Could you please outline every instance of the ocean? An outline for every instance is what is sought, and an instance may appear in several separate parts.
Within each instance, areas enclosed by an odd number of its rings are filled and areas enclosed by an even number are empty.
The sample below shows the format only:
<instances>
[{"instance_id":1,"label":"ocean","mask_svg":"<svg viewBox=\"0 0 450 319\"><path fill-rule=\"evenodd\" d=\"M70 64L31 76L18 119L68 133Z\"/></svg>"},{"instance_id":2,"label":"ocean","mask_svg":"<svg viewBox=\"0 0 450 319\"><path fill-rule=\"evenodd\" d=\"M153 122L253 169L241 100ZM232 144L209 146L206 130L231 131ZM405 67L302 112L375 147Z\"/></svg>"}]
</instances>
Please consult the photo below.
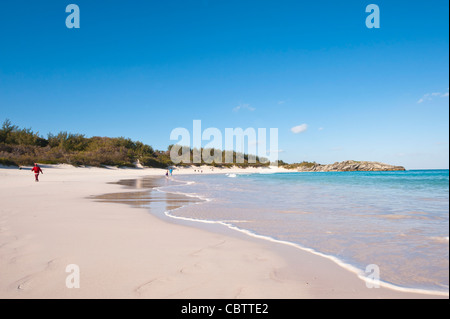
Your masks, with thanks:
<instances>
[{"instance_id":1,"label":"ocean","mask_svg":"<svg viewBox=\"0 0 450 319\"><path fill-rule=\"evenodd\" d=\"M161 192L187 195L201 200L164 212L168 217L206 223L217 223L249 235L292 245L327 257L355 272L364 273L368 265L378 266L381 282L394 289L448 292L449 288L449 170L409 170L390 172L304 172L261 174L176 175L176 170L171 183L156 189Z\"/></svg>"}]
</instances>

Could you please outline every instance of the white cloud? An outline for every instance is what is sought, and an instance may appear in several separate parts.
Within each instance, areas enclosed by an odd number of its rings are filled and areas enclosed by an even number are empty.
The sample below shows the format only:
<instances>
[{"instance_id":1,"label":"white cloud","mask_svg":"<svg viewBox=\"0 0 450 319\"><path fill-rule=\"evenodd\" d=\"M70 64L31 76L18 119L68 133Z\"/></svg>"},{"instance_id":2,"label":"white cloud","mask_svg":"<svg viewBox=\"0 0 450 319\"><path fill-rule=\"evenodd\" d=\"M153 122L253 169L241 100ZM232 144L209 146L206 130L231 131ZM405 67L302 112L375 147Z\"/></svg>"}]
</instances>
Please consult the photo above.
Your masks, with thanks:
<instances>
[{"instance_id":1,"label":"white cloud","mask_svg":"<svg viewBox=\"0 0 450 319\"><path fill-rule=\"evenodd\" d=\"M286 101L282 100L280 102L279 100L277 104L280 105L286 103Z\"/></svg>"},{"instance_id":2,"label":"white cloud","mask_svg":"<svg viewBox=\"0 0 450 319\"><path fill-rule=\"evenodd\" d=\"M233 109L234 112L237 112L242 109L246 109L250 111L254 111L256 110L255 108L250 106L250 104L241 104L243 103L240 104Z\"/></svg>"},{"instance_id":3,"label":"white cloud","mask_svg":"<svg viewBox=\"0 0 450 319\"><path fill-rule=\"evenodd\" d=\"M307 130L308 126L307 124L302 124L291 128L291 132L295 133L296 134L304 132Z\"/></svg>"},{"instance_id":4,"label":"white cloud","mask_svg":"<svg viewBox=\"0 0 450 319\"><path fill-rule=\"evenodd\" d=\"M449 95L449 91L447 88L447 92L443 93L438 92L428 93L424 94L417 102L419 104L420 104L426 101L432 101L434 97L448 97Z\"/></svg>"},{"instance_id":5,"label":"white cloud","mask_svg":"<svg viewBox=\"0 0 450 319\"><path fill-rule=\"evenodd\" d=\"M426 94L416 102L420 104L421 103L422 103L427 100L431 100L430 94L428 93Z\"/></svg>"},{"instance_id":6,"label":"white cloud","mask_svg":"<svg viewBox=\"0 0 450 319\"><path fill-rule=\"evenodd\" d=\"M323 127L319 127L318 130L320 131L324 129Z\"/></svg>"}]
</instances>

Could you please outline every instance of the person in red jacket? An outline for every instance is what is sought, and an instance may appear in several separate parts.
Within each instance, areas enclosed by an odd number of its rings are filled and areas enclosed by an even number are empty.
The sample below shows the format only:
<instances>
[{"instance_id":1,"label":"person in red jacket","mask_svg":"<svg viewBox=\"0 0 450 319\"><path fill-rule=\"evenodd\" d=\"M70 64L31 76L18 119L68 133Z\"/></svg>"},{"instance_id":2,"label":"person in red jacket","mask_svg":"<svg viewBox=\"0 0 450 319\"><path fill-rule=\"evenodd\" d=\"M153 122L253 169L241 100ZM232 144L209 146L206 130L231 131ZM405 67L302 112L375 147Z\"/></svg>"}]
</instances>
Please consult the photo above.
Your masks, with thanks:
<instances>
[{"instance_id":1,"label":"person in red jacket","mask_svg":"<svg viewBox=\"0 0 450 319\"><path fill-rule=\"evenodd\" d=\"M43 173L43 172L41 168L39 167L37 163L35 163L33 168L31 169L35 174L35 182L39 182L39 178L38 178L40 173L44 174Z\"/></svg>"}]
</instances>

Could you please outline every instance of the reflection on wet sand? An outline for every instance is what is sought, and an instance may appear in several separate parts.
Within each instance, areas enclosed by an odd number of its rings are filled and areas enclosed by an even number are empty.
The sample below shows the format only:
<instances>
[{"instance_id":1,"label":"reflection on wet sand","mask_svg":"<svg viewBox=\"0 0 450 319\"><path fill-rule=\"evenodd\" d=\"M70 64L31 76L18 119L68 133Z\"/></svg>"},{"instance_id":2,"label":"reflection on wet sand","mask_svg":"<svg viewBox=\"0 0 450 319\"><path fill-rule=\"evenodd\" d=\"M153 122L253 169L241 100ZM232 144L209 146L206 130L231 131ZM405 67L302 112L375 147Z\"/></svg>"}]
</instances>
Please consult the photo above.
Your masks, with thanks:
<instances>
[{"instance_id":1,"label":"reflection on wet sand","mask_svg":"<svg viewBox=\"0 0 450 319\"><path fill-rule=\"evenodd\" d=\"M153 213L163 213L166 211L171 210L193 203L199 202L199 199L178 194L168 193L159 191L155 188L170 185L174 185L175 181L170 181L165 178L157 177L146 177L141 179L132 179L122 180L112 184L118 184L134 189L141 189L140 191L122 192L106 194L93 197L93 199L103 202L127 204L139 208L147 208Z\"/></svg>"}]
</instances>

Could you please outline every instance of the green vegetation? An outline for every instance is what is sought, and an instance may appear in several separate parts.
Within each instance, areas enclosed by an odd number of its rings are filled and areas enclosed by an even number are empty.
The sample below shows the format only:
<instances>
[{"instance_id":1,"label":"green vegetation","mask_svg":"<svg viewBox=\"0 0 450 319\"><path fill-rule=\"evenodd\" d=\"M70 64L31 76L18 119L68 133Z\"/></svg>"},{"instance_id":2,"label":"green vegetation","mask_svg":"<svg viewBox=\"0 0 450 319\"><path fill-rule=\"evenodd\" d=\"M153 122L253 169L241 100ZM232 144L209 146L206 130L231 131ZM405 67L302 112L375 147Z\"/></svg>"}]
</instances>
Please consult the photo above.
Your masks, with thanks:
<instances>
[{"instance_id":1,"label":"green vegetation","mask_svg":"<svg viewBox=\"0 0 450 319\"><path fill-rule=\"evenodd\" d=\"M317 165L319 165L315 162L308 162L304 161L300 163L287 164L283 162L284 163L280 165L287 169L291 169L306 168L311 168Z\"/></svg>"},{"instance_id":2,"label":"green vegetation","mask_svg":"<svg viewBox=\"0 0 450 319\"><path fill-rule=\"evenodd\" d=\"M18 165L14 162L5 158L0 158L0 165L9 166L16 166Z\"/></svg>"},{"instance_id":3,"label":"green vegetation","mask_svg":"<svg viewBox=\"0 0 450 319\"><path fill-rule=\"evenodd\" d=\"M31 165L35 162L46 164L57 164L62 163L71 164L75 166L116 166L135 167L135 163L139 160L141 164L153 167L166 167L171 164L169 155L164 152L154 151L152 147L141 142L121 137L117 138L101 137L96 137L88 138L81 134L74 134L66 132L61 132L57 135L49 134L47 140L30 129L20 129L17 125L12 125L10 121L6 120L3 124L0 130L0 164L5 165Z\"/></svg>"},{"instance_id":4,"label":"green vegetation","mask_svg":"<svg viewBox=\"0 0 450 319\"><path fill-rule=\"evenodd\" d=\"M171 150L174 146L180 155L185 154L184 163L175 164L181 166L192 166L209 165L215 167L230 167L235 166L243 168L250 167L263 167L271 165L267 159L256 156L229 151L224 151L217 149L192 149L178 145L169 145L166 151L155 150L150 146L141 142L122 137L113 138L107 137L86 137L86 135L61 132L56 135L49 134L47 138L40 136L38 132L34 132L29 128L20 128L6 119L0 130L0 165L15 166L32 165L36 162L43 164L70 164L76 166L91 166L100 167L105 166L136 167L137 162L146 167L165 168L174 165L170 157ZM295 170L301 169L307 170L319 165L315 162L305 162L289 164L278 159L277 166ZM209 153L209 160L203 161L208 158Z\"/></svg>"},{"instance_id":5,"label":"green vegetation","mask_svg":"<svg viewBox=\"0 0 450 319\"><path fill-rule=\"evenodd\" d=\"M261 158L257 156L245 154L233 151L223 151L219 149L203 149L205 148L197 149L198 148L191 149L177 145L169 145L168 150L169 155L173 147L178 148L178 154L182 159L182 153L187 154L185 162L189 163L179 163L178 166L183 166L196 165L194 166L209 165L215 167L229 167L236 166L241 168L250 167L263 167L271 165L266 158ZM211 159L207 162L203 161L208 157ZM204 154L201 157L200 154Z\"/></svg>"},{"instance_id":6,"label":"green vegetation","mask_svg":"<svg viewBox=\"0 0 450 319\"><path fill-rule=\"evenodd\" d=\"M170 158L170 150L175 145L170 145L166 151L159 151L141 142L122 137L115 138L105 137L94 137L88 138L81 134L74 134L66 132L61 132L56 135L50 134L45 138L29 129L22 129L6 120L0 130L0 165L18 166L31 165L36 162L44 164L70 164L76 166L94 166L99 167L106 166L135 167L137 162L147 167L165 168L174 164ZM224 164L226 151L216 150L217 158L210 163L205 163L202 158L201 163L192 165L209 165L219 167L230 167L235 165L239 167L258 166L269 166L268 162L256 156L233 152L233 162L237 163L237 158L243 158L243 163L233 164ZM198 149L184 149L185 153L189 155L189 160L193 163L199 153ZM212 156L214 149L201 149L200 152L209 152ZM192 164L186 163L180 163L181 166L188 166Z\"/></svg>"}]
</instances>

